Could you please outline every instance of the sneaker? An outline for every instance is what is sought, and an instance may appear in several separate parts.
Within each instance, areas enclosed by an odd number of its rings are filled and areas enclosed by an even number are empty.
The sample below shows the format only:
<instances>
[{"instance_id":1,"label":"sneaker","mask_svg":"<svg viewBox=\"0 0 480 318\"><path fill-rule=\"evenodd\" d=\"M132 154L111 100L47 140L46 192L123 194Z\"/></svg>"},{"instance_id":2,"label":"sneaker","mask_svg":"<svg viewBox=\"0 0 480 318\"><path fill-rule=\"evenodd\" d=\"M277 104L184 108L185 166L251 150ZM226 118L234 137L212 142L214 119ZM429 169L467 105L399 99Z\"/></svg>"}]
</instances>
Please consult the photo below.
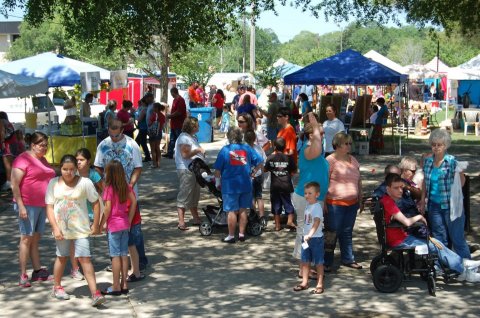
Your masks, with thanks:
<instances>
[{"instance_id":1,"label":"sneaker","mask_svg":"<svg viewBox=\"0 0 480 318\"><path fill-rule=\"evenodd\" d=\"M480 261L478 261L467 259L463 259L463 263L464 267L471 269L478 268L480 265Z\"/></svg>"},{"instance_id":2,"label":"sneaker","mask_svg":"<svg viewBox=\"0 0 480 318\"><path fill-rule=\"evenodd\" d=\"M51 296L57 299L63 300L67 300L71 297L67 294L62 286L54 286L52 290L52 292Z\"/></svg>"},{"instance_id":3,"label":"sneaker","mask_svg":"<svg viewBox=\"0 0 480 318\"><path fill-rule=\"evenodd\" d=\"M74 280L78 280L79 281L84 280L84 277L82 273L80 272L79 268L75 269L72 269L70 273L70 275Z\"/></svg>"},{"instance_id":4,"label":"sneaker","mask_svg":"<svg viewBox=\"0 0 480 318\"><path fill-rule=\"evenodd\" d=\"M480 274L470 269L467 269L466 272L466 281L469 282L473 283L480 282Z\"/></svg>"},{"instance_id":5,"label":"sneaker","mask_svg":"<svg viewBox=\"0 0 480 318\"><path fill-rule=\"evenodd\" d=\"M99 290L98 289L92 297L92 301L91 305L94 307L96 307L106 302L106 298L103 296Z\"/></svg>"},{"instance_id":6,"label":"sneaker","mask_svg":"<svg viewBox=\"0 0 480 318\"><path fill-rule=\"evenodd\" d=\"M39 271L33 271L31 280L34 281L48 281L53 280L53 276L49 274L48 270L46 268L42 267Z\"/></svg>"},{"instance_id":7,"label":"sneaker","mask_svg":"<svg viewBox=\"0 0 480 318\"><path fill-rule=\"evenodd\" d=\"M24 288L29 287L31 287L31 284L27 274L23 274L20 276L19 285L19 286Z\"/></svg>"}]
</instances>

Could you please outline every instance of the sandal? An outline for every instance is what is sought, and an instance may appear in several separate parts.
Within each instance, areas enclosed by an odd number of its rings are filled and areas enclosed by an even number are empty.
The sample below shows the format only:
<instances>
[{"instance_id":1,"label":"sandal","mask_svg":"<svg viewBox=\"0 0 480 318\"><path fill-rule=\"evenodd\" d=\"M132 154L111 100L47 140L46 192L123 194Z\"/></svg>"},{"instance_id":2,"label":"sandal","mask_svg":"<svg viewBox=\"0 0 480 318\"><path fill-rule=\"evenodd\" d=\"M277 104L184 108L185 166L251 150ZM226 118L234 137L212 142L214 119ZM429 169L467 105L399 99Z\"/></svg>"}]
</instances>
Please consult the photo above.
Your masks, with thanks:
<instances>
[{"instance_id":1,"label":"sandal","mask_svg":"<svg viewBox=\"0 0 480 318\"><path fill-rule=\"evenodd\" d=\"M318 286L310 292L312 293L310 294L323 294L324 292L324 288L322 287L318 287Z\"/></svg>"},{"instance_id":2,"label":"sandal","mask_svg":"<svg viewBox=\"0 0 480 318\"><path fill-rule=\"evenodd\" d=\"M297 285L292 289L296 292L306 290L309 288L309 285L304 286L300 284L298 285Z\"/></svg>"},{"instance_id":3,"label":"sandal","mask_svg":"<svg viewBox=\"0 0 480 318\"><path fill-rule=\"evenodd\" d=\"M182 231L186 231L190 229L184 224L185 225L178 225L177 228Z\"/></svg>"},{"instance_id":4,"label":"sandal","mask_svg":"<svg viewBox=\"0 0 480 318\"><path fill-rule=\"evenodd\" d=\"M196 226L200 226L202 223L202 221L200 220L196 221L192 221L192 225Z\"/></svg>"},{"instance_id":5,"label":"sandal","mask_svg":"<svg viewBox=\"0 0 480 318\"><path fill-rule=\"evenodd\" d=\"M132 274L127 277L127 282L137 282L142 280L145 279L145 275L141 274L137 277L136 275L132 273Z\"/></svg>"},{"instance_id":6,"label":"sandal","mask_svg":"<svg viewBox=\"0 0 480 318\"><path fill-rule=\"evenodd\" d=\"M359 264L356 262L352 262L354 263L345 264L345 263L342 265L353 269L362 269L363 267Z\"/></svg>"},{"instance_id":7,"label":"sandal","mask_svg":"<svg viewBox=\"0 0 480 318\"><path fill-rule=\"evenodd\" d=\"M122 295L122 292L120 291L115 291L111 288L113 287L108 287L108 288L102 291L101 292L102 295L118 296Z\"/></svg>"}]
</instances>

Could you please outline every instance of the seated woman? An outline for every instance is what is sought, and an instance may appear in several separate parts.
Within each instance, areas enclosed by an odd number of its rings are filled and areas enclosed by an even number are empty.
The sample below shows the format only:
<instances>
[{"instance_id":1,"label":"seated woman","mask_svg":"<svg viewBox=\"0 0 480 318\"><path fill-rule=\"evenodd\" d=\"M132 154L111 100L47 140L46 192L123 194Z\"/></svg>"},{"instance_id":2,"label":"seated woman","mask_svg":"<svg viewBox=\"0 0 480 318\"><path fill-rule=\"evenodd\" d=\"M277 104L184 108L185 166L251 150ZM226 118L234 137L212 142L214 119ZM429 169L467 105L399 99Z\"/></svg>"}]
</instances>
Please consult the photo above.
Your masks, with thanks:
<instances>
[{"instance_id":1,"label":"seated woman","mask_svg":"<svg viewBox=\"0 0 480 318\"><path fill-rule=\"evenodd\" d=\"M460 274L457 279L458 281L480 282L480 274L476 272L480 265L480 261L474 261L462 258L457 254L445 246L438 240L431 238L428 242L428 248L431 253L437 253L439 260L443 266ZM386 224L390 224L393 220L397 221L406 226L410 226L417 222L427 223L426 219L421 214L411 217L406 217L400 210L394 202L400 199L403 193L404 182L398 174L388 174L385 180L387 192L380 201L383 204ZM426 243L425 239L418 239L414 234L409 234L401 227L387 227L386 232L386 238L388 247L402 249L423 245Z\"/></svg>"}]
</instances>

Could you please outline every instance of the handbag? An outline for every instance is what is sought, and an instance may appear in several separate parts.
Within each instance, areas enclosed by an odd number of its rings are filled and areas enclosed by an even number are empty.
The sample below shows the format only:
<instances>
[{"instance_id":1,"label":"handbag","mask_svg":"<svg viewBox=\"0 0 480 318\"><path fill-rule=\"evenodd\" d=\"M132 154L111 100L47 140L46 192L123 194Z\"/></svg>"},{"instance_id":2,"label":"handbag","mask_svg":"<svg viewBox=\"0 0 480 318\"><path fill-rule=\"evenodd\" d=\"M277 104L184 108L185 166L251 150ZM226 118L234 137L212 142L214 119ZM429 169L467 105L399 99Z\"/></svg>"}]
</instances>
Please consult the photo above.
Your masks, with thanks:
<instances>
[{"instance_id":1,"label":"handbag","mask_svg":"<svg viewBox=\"0 0 480 318\"><path fill-rule=\"evenodd\" d=\"M154 114L156 115L154 123L153 121L148 127L148 133L149 137L154 137L158 135L159 128L158 115L159 114Z\"/></svg>"}]
</instances>

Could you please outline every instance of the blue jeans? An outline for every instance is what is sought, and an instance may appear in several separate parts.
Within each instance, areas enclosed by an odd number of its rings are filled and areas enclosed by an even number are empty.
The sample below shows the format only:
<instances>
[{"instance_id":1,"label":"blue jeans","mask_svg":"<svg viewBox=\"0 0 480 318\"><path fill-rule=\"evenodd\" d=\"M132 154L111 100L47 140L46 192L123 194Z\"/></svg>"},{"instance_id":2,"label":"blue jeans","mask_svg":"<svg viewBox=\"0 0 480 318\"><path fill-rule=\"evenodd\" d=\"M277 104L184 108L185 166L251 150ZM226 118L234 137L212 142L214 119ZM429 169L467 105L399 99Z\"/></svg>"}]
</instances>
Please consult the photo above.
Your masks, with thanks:
<instances>
[{"instance_id":1,"label":"blue jeans","mask_svg":"<svg viewBox=\"0 0 480 318\"><path fill-rule=\"evenodd\" d=\"M463 261L462 257L461 257L451 250L449 249L437 239L436 242L442 247L438 247L430 241L428 243L428 248L430 253L436 253L439 258L439 262L441 262L443 266L460 273L464 271ZM426 244L426 240L420 239L412 235L408 235L400 245L395 246L395 249L402 249L409 248Z\"/></svg>"},{"instance_id":2,"label":"blue jeans","mask_svg":"<svg viewBox=\"0 0 480 318\"><path fill-rule=\"evenodd\" d=\"M172 157L174 153L175 143L179 135L180 135L182 131L179 127L179 129L171 129L170 134L170 139L168 147L168 151L167 155L171 157Z\"/></svg>"},{"instance_id":3,"label":"blue jeans","mask_svg":"<svg viewBox=\"0 0 480 318\"><path fill-rule=\"evenodd\" d=\"M359 207L359 203L349 206L340 206L327 204L328 211L328 215L326 218L326 222L325 227L336 231L338 242L339 240L341 255L341 262L344 264L349 264L355 262L353 251L352 237L353 229ZM333 263L334 257L334 252L325 252L325 265L330 267Z\"/></svg>"},{"instance_id":4,"label":"blue jeans","mask_svg":"<svg viewBox=\"0 0 480 318\"><path fill-rule=\"evenodd\" d=\"M463 214L452 222L450 219L450 211L442 209L440 205L434 202L430 202L428 208L428 219L433 237L440 241L444 246L449 246L462 258L472 259L464 234L465 214Z\"/></svg>"}]
</instances>

